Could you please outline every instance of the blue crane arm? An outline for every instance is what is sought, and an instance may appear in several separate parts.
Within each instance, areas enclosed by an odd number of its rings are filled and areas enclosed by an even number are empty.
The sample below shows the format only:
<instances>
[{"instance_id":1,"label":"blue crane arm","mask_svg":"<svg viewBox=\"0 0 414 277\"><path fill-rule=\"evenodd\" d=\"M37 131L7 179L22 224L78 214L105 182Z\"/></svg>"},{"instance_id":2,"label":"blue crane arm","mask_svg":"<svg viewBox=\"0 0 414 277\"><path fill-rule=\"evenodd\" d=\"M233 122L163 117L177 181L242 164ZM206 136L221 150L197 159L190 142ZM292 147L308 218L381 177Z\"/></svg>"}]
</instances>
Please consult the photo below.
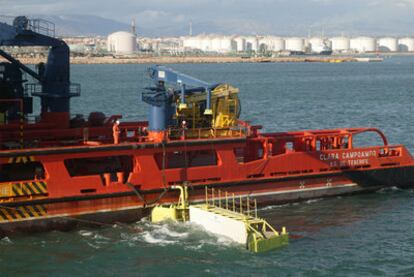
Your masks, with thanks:
<instances>
[{"instance_id":1,"label":"blue crane arm","mask_svg":"<svg viewBox=\"0 0 414 277\"><path fill-rule=\"evenodd\" d=\"M162 81L166 84L175 88L180 88L182 84L188 87L194 87L210 88L212 85L204 81L197 79L193 77L176 71L167 67L163 66L156 65L149 68L149 73L152 80L157 84Z\"/></svg>"},{"instance_id":2,"label":"blue crane arm","mask_svg":"<svg viewBox=\"0 0 414 277\"><path fill-rule=\"evenodd\" d=\"M194 90L186 90L189 88L200 88L200 91L207 93L207 100L205 114L211 114L211 90L218 85L214 84L211 84L188 75L181 73L169 68L164 66L157 65L151 67L148 69L150 77L154 82L157 87L161 81L164 86L171 87L175 90L180 90L180 104L179 108L186 108L187 106L185 102L185 96L189 91L194 92Z\"/></svg>"}]
</instances>

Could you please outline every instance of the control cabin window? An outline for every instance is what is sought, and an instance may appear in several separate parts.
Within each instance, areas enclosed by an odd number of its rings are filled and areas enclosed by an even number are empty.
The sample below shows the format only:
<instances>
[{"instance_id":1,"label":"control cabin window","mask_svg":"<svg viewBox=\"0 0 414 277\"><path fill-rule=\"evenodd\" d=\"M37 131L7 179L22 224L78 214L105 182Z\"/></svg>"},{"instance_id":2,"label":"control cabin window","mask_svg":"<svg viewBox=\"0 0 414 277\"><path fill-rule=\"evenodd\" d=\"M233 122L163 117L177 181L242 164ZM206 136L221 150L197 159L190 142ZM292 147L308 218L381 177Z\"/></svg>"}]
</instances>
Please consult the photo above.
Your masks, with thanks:
<instances>
[{"instance_id":1,"label":"control cabin window","mask_svg":"<svg viewBox=\"0 0 414 277\"><path fill-rule=\"evenodd\" d=\"M110 173L123 172L127 174L131 172L133 167L132 156L110 156L108 157L79 158L73 159L68 159L64 161L64 163L71 177L78 176L85 176L102 174L106 173Z\"/></svg>"},{"instance_id":2,"label":"control cabin window","mask_svg":"<svg viewBox=\"0 0 414 277\"><path fill-rule=\"evenodd\" d=\"M183 151L167 152L165 158L165 169L183 168L190 167L209 166L213 165L217 165L217 156L215 150L201 150L197 151L186 151L188 152ZM158 166L161 170L163 167L163 153L156 153L155 158Z\"/></svg>"},{"instance_id":3,"label":"control cabin window","mask_svg":"<svg viewBox=\"0 0 414 277\"><path fill-rule=\"evenodd\" d=\"M253 161L261 159L264 157L264 149L262 144L260 143L254 142L245 147L236 148L235 147L234 152L236 159L239 163L244 163Z\"/></svg>"},{"instance_id":4,"label":"control cabin window","mask_svg":"<svg viewBox=\"0 0 414 277\"><path fill-rule=\"evenodd\" d=\"M42 163L38 162L28 162L24 163L21 162L17 163L0 164L0 182L23 181L27 180L44 179L45 177L45 172Z\"/></svg>"}]
</instances>

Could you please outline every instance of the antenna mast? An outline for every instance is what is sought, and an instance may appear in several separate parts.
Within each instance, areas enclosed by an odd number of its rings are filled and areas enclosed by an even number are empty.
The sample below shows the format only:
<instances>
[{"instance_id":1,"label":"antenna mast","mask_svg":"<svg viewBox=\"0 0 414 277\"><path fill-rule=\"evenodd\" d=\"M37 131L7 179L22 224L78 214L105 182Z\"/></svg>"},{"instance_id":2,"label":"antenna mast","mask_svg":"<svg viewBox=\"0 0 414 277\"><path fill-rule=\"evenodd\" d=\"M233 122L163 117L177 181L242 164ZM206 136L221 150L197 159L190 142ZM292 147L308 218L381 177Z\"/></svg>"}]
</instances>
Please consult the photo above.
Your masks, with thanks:
<instances>
[{"instance_id":1,"label":"antenna mast","mask_svg":"<svg viewBox=\"0 0 414 277\"><path fill-rule=\"evenodd\" d=\"M136 26L135 19L133 19L131 23L131 30L134 35L136 35Z\"/></svg>"}]
</instances>

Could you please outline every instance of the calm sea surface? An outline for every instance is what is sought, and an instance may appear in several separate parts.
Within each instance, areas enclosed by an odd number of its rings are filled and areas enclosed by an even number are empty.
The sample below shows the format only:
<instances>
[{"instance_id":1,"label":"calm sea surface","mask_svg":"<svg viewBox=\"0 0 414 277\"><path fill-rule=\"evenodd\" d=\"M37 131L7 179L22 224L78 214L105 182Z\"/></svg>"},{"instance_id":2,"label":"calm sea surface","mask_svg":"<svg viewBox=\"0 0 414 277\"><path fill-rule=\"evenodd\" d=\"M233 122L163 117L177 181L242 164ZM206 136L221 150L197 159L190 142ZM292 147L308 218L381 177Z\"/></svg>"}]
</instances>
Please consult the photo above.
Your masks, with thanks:
<instances>
[{"instance_id":1,"label":"calm sea surface","mask_svg":"<svg viewBox=\"0 0 414 277\"><path fill-rule=\"evenodd\" d=\"M212 236L197 227L187 224L170 224L152 225L144 220L128 226L120 225L97 229L79 229L69 232L52 232L27 236L4 238L0 240L0 276L178 276L182 275L315 276L414 276L414 190L400 190L395 188L371 194L310 201L297 204L265 207L259 213L276 226L285 226L295 237L288 246L280 250L258 255L252 254L225 239ZM264 131L277 131L347 127L377 127L383 130L391 142L405 144L414 153L414 58L388 58L382 63L354 63L332 64L308 63L274 64L189 64L170 65L176 69L210 82L227 82L239 88L242 105L242 118L264 126ZM140 100L141 88L149 84L145 77L146 65L72 65L72 81L82 83L82 96L72 100L72 112L84 114L94 111L102 111L106 114L124 114L124 120L146 119L146 107ZM143 232L136 232L133 227L143 228Z\"/></svg>"}]
</instances>

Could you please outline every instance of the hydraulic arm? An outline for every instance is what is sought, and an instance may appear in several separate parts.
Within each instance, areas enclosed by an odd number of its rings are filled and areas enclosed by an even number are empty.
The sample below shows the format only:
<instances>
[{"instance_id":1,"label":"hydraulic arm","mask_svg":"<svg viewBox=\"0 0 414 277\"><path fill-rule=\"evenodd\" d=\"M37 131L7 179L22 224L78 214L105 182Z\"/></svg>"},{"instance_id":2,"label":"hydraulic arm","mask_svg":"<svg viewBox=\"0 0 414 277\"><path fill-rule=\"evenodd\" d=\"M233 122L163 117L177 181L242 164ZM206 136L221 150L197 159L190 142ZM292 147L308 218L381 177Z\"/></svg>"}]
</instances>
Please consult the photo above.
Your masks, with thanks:
<instances>
[{"instance_id":1,"label":"hydraulic arm","mask_svg":"<svg viewBox=\"0 0 414 277\"><path fill-rule=\"evenodd\" d=\"M240 111L240 106L238 96L238 89L226 84L212 84L173 70L164 66L154 66L149 68L149 75L153 82L154 86L146 89L143 94L143 100L150 105L149 128L153 131L162 131L169 127L179 127L181 122L185 122L187 128L224 128L234 126L237 122Z\"/></svg>"}]
</instances>

